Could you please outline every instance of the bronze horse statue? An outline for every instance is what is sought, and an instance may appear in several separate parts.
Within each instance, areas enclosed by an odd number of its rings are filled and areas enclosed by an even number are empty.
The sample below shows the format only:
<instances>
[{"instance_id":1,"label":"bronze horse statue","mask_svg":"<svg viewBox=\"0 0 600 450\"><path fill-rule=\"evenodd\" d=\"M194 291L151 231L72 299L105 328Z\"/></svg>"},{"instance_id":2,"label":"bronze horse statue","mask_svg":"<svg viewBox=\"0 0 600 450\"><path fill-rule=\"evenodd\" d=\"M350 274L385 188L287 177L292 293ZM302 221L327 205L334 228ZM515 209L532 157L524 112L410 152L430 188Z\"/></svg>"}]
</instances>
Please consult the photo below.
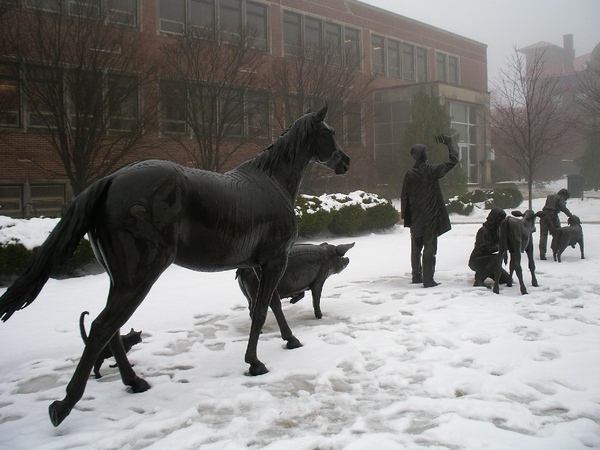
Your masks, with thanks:
<instances>
[{"instance_id":1,"label":"bronze horse statue","mask_svg":"<svg viewBox=\"0 0 600 450\"><path fill-rule=\"evenodd\" d=\"M261 275L245 357L251 375L265 374L268 368L257 358L257 344L273 293L286 267L289 252L297 236L294 206L300 183L309 163L316 162L342 175L347 172L350 160L336 142L333 129L324 121L327 111L327 104L317 113L307 112L268 147L252 159L223 174L188 168L171 162L155 160L133 163L94 183L78 196L38 251L32 264L0 298L0 318L5 322L16 310L24 308L34 301L54 269L70 257L87 232L96 257L110 276L110 289L105 307L92 324L84 351L66 390L65 399L50 404L49 413L53 425L57 426L65 419L82 396L96 358L108 342L116 361L123 381L134 392L144 392L151 386L134 372L123 348L119 331L142 302L163 271L173 263L197 271L221 271L243 267L260 268Z\"/></svg>"}]
</instances>

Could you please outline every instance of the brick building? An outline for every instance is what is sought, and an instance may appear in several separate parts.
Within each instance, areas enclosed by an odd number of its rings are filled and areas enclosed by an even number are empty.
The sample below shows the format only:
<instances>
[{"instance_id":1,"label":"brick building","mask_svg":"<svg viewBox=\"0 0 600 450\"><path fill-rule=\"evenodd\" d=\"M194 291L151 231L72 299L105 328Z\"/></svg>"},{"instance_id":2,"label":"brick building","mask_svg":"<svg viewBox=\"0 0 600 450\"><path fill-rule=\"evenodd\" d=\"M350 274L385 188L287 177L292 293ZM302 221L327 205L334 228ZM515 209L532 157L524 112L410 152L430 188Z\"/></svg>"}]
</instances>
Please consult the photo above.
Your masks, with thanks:
<instances>
[{"instance_id":1,"label":"brick building","mask_svg":"<svg viewBox=\"0 0 600 450\"><path fill-rule=\"evenodd\" d=\"M360 57L354 69L364 80L369 80L369 91L358 100L344 101L338 116L327 119L336 129L338 138L354 162L348 175L341 180L333 179L322 188L340 190L374 190L390 177L385 173L393 162L393 153L402 143L402 124L408 120L407 111L412 94L424 83L430 85L448 108L452 117L452 126L459 134L462 165L472 185L487 185L490 181L489 95L487 91L487 45L355 0L101 0L10 0L5 4L19 17L41 11L45 14L71 16L91 11L96 14L103 10L105 27L127 27L155 48L189 33L192 28L210 22L233 35L250 23L255 31L254 48L263 54L266 62L260 70L266 73L279 60L296 57L297 49L309 44L319 46L331 43L345 55L355 53ZM0 49L0 121L0 213L17 217L56 214L74 195L60 159L49 143L48 134L21 94L26 79L7 68L13 61L9 50ZM128 116L111 121L113 127L136 120L140 105L148 105L151 99L158 99L157 119L153 128L147 128L143 143L122 160L123 164L135 160L153 158L170 158L184 164L190 164L185 150L194 146L193 134L183 119L163 104L174 99L176 92L167 90L169 86L167 75L159 64L154 82L137 92ZM267 125L258 138L235 152L221 169L227 170L255 154L281 132L281 125L273 118L282 112L273 108L266 112ZM240 137L253 125L247 117L239 126ZM240 104L250 103L250 96L244 96ZM270 93L268 87L262 86L262 92Z\"/></svg>"}]
</instances>

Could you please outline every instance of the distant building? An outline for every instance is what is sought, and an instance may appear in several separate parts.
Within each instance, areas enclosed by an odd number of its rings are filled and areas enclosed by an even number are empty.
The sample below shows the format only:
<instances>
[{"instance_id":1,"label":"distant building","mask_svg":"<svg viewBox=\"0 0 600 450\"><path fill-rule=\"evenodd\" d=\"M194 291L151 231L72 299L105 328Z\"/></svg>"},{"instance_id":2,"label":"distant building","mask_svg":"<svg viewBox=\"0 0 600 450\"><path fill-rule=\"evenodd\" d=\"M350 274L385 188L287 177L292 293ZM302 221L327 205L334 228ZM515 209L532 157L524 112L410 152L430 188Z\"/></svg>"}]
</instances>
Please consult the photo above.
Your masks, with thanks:
<instances>
[{"instance_id":1,"label":"distant building","mask_svg":"<svg viewBox=\"0 0 600 450\"><path fill-rule=\"evenodd\" d=\"M356 189L373 190L388 182L390 165L394 164L393 153L402 145L402 131L412 93L423 83L431 85L448 107L453 119L453 127L459 134L462 165L470 184L483 186L490 182L490 164L489 95L487 89L487 45L355 0L135 0L91 2L87 0L10 0L4 5L21 14L43 11L48 14L74 15L100 8L107 10L106 26L126 26L153 39L157 49L161 43L187 33L194 24L210 21L235 34L238 28L251 23L257 30L256 50L264 52L267 70L278 60L295 57L295 49L305 44L321 45L326 41L361 55L361 62L356 69L364 77L374 77L369 94L359 103L346 104L335 125L338 137L351 157L361 163L353 165L344 180L332 179L329 189ZM61 162L45 138L43 128L21 95L25 78L12 75L5 67L12 62L9 51L0 45L0 214L22 217L57 214L72 198L72 191ZM182 149L194 146L190 131L180 117L163 107L162 115L149 135L151 149L127 155L122 164L138 159L170 158L184 164L188 162ZM122 126L135 119L137 106L155 99L163 100L169 83L159 67L153 92L140 91L128 115L114 122ZM254 155L282 131L272 119L276 111L269 111L269 128L261 141L236 155L228 165L233 166ZM169 138L169 133L179 133L178 143ZM240 125L240 134L244 132L245 125Z\"/></svg>"},{"instance_id":2,"label":"distant building","mask_svg":"<svg viewBox=\"0 0 600 450\"><path fill-rule=\"evenodd\" d=\"M557 87L564 97L556 101L576 103L578 96L583 95L581 84L581 78L592 62L594 58L600 62L600 43L594 52L577 56L574 47L574 39L572 34L563 35L563 47L542 41L517 50L525 56L526 71L530 68L536 59L543 55L542 59L544 72L542 76L557 80ZM576 174L580 171L577 161L583 153L586 143L586 135L584 131L574 129L568 144L562 148L559 157L551 158L541 166L538 175L539 180L549 180L570 174ZM496 155L496 162L510 171L511 164L503 159L503 155ZM514 173L514 177L518 178L520 174Z\"/></svg>"}]
</instances>

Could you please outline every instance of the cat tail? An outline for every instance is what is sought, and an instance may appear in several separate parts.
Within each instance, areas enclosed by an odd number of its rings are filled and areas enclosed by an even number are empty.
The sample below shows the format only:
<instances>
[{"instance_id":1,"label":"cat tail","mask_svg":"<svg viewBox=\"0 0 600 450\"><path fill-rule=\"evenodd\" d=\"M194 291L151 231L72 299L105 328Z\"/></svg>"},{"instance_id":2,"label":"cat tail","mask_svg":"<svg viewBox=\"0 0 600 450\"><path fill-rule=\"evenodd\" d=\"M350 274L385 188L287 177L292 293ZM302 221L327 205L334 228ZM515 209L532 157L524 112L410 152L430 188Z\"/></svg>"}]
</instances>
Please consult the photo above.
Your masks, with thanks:
<instances>
[{"instance_id":1,"label":"cat tail","mask_svg":"<svg viewBox=\"0 0 600 450\"><path fill-rule=\"evenodd\" d=\"M8 289L0 298L0 319L4 321L8 320L14 312L27 306L34 301L53 271L70 258L75 251L79 242L93 225L97 219L98 211L112 182L112 177L106 177L95 182L74 199L65 214L38 250L30 266Z\"/></svg>"},{"instance_id":2,"label":"cat tail","mask_svg":"<svg viewBox=\"0 0 600 450\"><path fill-rule=\"evenodd\" d=\"M83 341L87 346L87 335L84 324L84 317L90 313L87 311L85 311L81 313L79 323L80 333Z\"/></svg>"}]
</instances>

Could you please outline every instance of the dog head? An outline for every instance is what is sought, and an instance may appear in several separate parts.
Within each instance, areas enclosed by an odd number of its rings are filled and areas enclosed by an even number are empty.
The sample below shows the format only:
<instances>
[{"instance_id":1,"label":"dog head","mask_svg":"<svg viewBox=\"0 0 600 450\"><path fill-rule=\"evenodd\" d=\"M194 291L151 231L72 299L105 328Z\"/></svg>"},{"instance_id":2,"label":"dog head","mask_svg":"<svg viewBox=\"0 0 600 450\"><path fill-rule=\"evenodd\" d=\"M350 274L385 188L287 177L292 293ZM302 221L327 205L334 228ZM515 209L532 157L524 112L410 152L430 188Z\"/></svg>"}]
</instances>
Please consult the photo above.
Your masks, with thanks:
<instances>
[{"instance_id":1,"label":"dog head","mask_svg":"<svg viewBox=\"0 0 600 450\"><path fill-rule=\"evenodd\" d=\"M578 216L572 215L568 219L568 225L571 226L576 226L581 225L581 221Z\"/></svg>"}]
</instances>

